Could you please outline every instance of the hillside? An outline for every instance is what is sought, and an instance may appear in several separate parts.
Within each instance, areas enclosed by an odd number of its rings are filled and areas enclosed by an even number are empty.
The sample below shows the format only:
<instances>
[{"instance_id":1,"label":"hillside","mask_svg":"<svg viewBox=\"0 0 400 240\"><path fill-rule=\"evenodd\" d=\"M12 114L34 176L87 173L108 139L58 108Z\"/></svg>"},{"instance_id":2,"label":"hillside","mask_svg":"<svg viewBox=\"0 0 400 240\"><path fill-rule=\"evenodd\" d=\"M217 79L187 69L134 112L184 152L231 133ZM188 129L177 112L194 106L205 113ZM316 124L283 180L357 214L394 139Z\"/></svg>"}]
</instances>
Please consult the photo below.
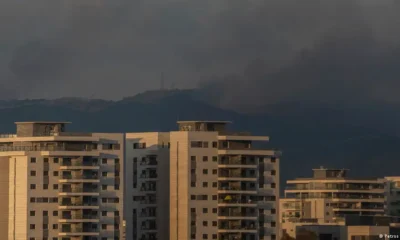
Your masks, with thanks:
<instances>
[{"instance_id":1,"label":"hillside","mask_svg":"<svg viewBox=\"0 0 400 240\"><path fill-rule=\"evenodd\" d=\"M393 124L397 118L392 117L388 121L376 114L383 109L374 110L350 111L350 109L339 109L316 107L303 107L302 109L295 105L289 107L269 106L262 113L249 115L242 114L212 106L194 97L191 91L162 92L151 92L114 102L99 100L66 99L60 100L32 100L1 102L0 106L0 133L15 132L14 121L48 120L67 121L74 122L68 129L76 131L117 132L152 131L166 131L176 129L176 120L231 120L235 123L231 126L233 130L250 131L258 135L265 134L271 137L270 147L282 149L283 155L281 164L282 180L311 174L310 169L321 165L342 168L350 168L352 175L359 176L378 175L398 175L400 148L400 139L392 129L398 127ZM394 116L392 112L387 111L388 116Z\"/></svg>"}]
</instances>

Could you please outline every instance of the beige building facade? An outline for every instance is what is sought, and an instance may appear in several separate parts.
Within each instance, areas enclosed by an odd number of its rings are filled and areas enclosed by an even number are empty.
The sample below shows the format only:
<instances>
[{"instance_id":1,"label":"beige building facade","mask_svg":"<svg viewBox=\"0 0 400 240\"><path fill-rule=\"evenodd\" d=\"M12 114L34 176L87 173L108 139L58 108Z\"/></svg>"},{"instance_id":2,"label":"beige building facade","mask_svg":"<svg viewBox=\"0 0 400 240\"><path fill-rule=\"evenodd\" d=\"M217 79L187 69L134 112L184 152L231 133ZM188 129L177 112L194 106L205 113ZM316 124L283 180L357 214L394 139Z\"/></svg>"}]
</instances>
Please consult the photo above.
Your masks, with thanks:
<instances>
[{"instance_id":1,"label":"beige building facade","mask_svg":"<svg viewBox=\"0 0 400 240\"><path fill-rule=\"evenodd\" d=\"M57 239L64 240L100 240L123 239L123 202L124 176L123 162L124 156L124 134L92 133L74 133L65 131L66 122L18 122L16 134L0 134L0 239L17 240Z\"/></svg>"},{"instance_id":2,"label":"beige building facade","mask_svg":"<svg viewBox=\"0 0 400 240\"><path fill-rule=\"evenodd\" d=\"M345 215L355 215L380 216L385 214L385 195L384 182L380 179L355 179L347 176L349 170L337 169L328 169L322 168L313 170L314 174L312 178L301 178L287 181L288 186L285 191L285 197L280 200L280 213L279 215L283 230L292 223L299 223L339 224L342 222Z\"/></svg>"},{"instance_id":3,"label":"beige building facade","mask_svg":"<svg viewBox=\"0 0 400 240\"><path fill-rule=\"evenodd\" d=\"M398 176L394 176L390 177L386 177L384 178L385 184L385 211L386 215L395 217L400 218L400 177Z\"/></svg>"},{"instance_id":4,"label":"beige building facade","mask_svg":"<svg viewBox=\"0 0 400 240\"><path fill-rule=\"evenodd\" d=\"M247 133L228 133L226 127L229 122L215 121L178 121L179 131L164 133L128 133L126 142L127 156L127 172L132 168L132 173L127 173L127 179L126 185L133 188L128 190L126 199L134 199L126 204L127 226L127 236L132 236L142 240L159 239L182 240L196 239L245 240L278 239L279 235L278 205L279 197L279 152L265 148L257 149L253 146L253 142L267 142L270 138L261 136L252 136ZM153 206L155 212L152 216L153 226L150 232L141 226L147 226L144 222L151 219L139 217L141 212L147 207L146 202L151 195ZM151 161L153 159L152 173L157 175L156 179L152 179L149 184L138 176L147 173L145 168L141 162ZM142 186L152 186L152 193L139 191Z\"/></svg>"}]
</instances>

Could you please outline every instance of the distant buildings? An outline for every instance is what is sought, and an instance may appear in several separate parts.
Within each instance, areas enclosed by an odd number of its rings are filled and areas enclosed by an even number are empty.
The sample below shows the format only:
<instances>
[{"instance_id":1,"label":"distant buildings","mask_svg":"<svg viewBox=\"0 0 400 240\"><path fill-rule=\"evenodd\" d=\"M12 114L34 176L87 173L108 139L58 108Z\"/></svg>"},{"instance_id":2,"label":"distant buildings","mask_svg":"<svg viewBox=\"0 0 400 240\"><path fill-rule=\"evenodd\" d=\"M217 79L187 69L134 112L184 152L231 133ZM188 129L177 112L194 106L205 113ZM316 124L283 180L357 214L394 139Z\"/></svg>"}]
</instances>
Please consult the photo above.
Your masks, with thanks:
<instances>
[{"instance_id":1,"label":"distant buildings","mask_svg":"<svg viewBox=\"0 0 400 240\"><path fill-rule=\"evenodd\" d=\"M247 133L231 133L227 131L226 126L228 122L206 121L179 121L179 131L164 133L127 133L126 138L126 162L127 176L126 180L127 192L126 201L127 239L148 240L152 239L165 240L197 239L242 240L278 239L279 235L278 207L279 193L279 152L262 148L255 148L252 143L269 141L268 137L253 136Z\"/></svg>"},{"instance_id":2,"label":"distant buildings","mask_svg":"<svg viewBox=\"0 0 400 240\"><path fill-rule=\"evenodd\" d=\"M17 240L31 240L44 239L53 240L60 239L64 240L119 239L123 238L123 234L124 144L124 134L88 133L71 133L65 131L66 122L17 122L17 134L0 135L0 239Z\"/></svg>"},{"instance_id":3,"label":"distant buildings","mask_svg":"<svg viewBox=\"0 0 400 240\"><path fill-rule=\"evenodd\" d=\"M386 182L385 189L385 213L386 215L400 218L400 176L396 176L398 177L385 177L384 180Z\"/></svg>"},{"instance_id":4,"label":"distant buildings","mask_svg":"<svg viewBox=\"0 0 400 240\"><path fill-rule=\"evenodd\" d=\"M385 183L380 179L352 178L348 177L348 170L338 169L327 169L322 167L318 169L313 169L313 178L301 178L287 181L287 186L285 192L285 197L280 200L280 218L282 231L290 234L289 230L293 230L293 225L311 224L328 225L338 225L342 224L346 215L382 216L385 212L384 206L385 198Z\"/></svg>"},{"instance_id":5,"label":"distant buildings","mask_svg":"<svg viewBox=\"0 0 400 240\"><path fill-rule=\"evenodd\" d=\"M285 233L282 239L289 239L291 238L309 240L359 240L364 239L368 240L389 239L396 239L400 234L400 228L392 224L390 217L380 216L371 216L347 215L341 224L329 224L303 223L293 224L290 233Z\"/></svg>"}]
</instances>

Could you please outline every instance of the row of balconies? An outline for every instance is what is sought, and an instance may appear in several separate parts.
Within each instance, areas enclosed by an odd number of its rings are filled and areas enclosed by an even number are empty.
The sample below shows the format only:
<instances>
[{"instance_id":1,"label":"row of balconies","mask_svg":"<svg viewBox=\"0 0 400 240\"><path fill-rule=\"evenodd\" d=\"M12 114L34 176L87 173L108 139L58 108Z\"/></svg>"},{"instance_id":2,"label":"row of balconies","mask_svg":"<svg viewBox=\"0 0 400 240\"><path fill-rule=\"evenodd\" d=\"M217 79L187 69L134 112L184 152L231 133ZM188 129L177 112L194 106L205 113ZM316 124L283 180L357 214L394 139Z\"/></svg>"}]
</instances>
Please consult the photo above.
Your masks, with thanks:
<instances>
[{"instance_id":1,"label":"row of balconies","mask_svg":"<svg viewBox=\"0 0 400 240\"><path fill-rule=\"evenodd\" d=\"M363 184L365 185L359 184L338 184L334 185L330 184L311 186L301 184L303 185L298 184L300 185L290 186L286 187L287 190L359 190L363 191L374 190L384 190L384 185L382 184Z\"/></svg>"}]
</instances>

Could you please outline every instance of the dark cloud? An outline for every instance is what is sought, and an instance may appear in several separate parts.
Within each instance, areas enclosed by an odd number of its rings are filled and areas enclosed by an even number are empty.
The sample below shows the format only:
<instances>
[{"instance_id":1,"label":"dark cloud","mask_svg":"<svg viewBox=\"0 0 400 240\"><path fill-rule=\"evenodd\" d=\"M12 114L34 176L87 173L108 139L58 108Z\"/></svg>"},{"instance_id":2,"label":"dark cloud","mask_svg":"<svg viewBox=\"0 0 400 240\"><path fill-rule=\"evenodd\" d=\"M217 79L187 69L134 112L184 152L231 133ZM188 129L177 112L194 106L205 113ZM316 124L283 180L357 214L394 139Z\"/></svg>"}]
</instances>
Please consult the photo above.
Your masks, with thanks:
<instances>
[{"instance_id":1,"label":"dark cloud","mask_svg":"<svg viewBox=\"0 0 400 240\"><path fill-rule=\"evenodd\" d=\"M397 56L396 45L400 37L397 27L399 22L398 10L400 5L394 0L373 1L369 0L340 0L336 1L318 0L295 1L259 0L245 1L241 0L195 1L171 0L118 0L114 1L94 0L80 2L40 0L22 4L18 1L4 0L0 2L0 30L2 35L0 43L0 82L14 87L21 97L90 96L109 98L118 98L159 86L161 72L165 73L167 85L174 83L179 87L193 87L198 85L200 79L213 80L214 76L224 79L218 82L218 88L224 91L222 103L232 103L236 101L248 103L278 101L284 98L318 97L329 97L323 92L330 92L329 98L338 98L332 90L345 92L341 99L354 100L352 89L375 98L396 98L383 93L385 88L371 77L387 71L380 80L391 86L397 84L395 80Z\"/></svg>"}]
</instances>

